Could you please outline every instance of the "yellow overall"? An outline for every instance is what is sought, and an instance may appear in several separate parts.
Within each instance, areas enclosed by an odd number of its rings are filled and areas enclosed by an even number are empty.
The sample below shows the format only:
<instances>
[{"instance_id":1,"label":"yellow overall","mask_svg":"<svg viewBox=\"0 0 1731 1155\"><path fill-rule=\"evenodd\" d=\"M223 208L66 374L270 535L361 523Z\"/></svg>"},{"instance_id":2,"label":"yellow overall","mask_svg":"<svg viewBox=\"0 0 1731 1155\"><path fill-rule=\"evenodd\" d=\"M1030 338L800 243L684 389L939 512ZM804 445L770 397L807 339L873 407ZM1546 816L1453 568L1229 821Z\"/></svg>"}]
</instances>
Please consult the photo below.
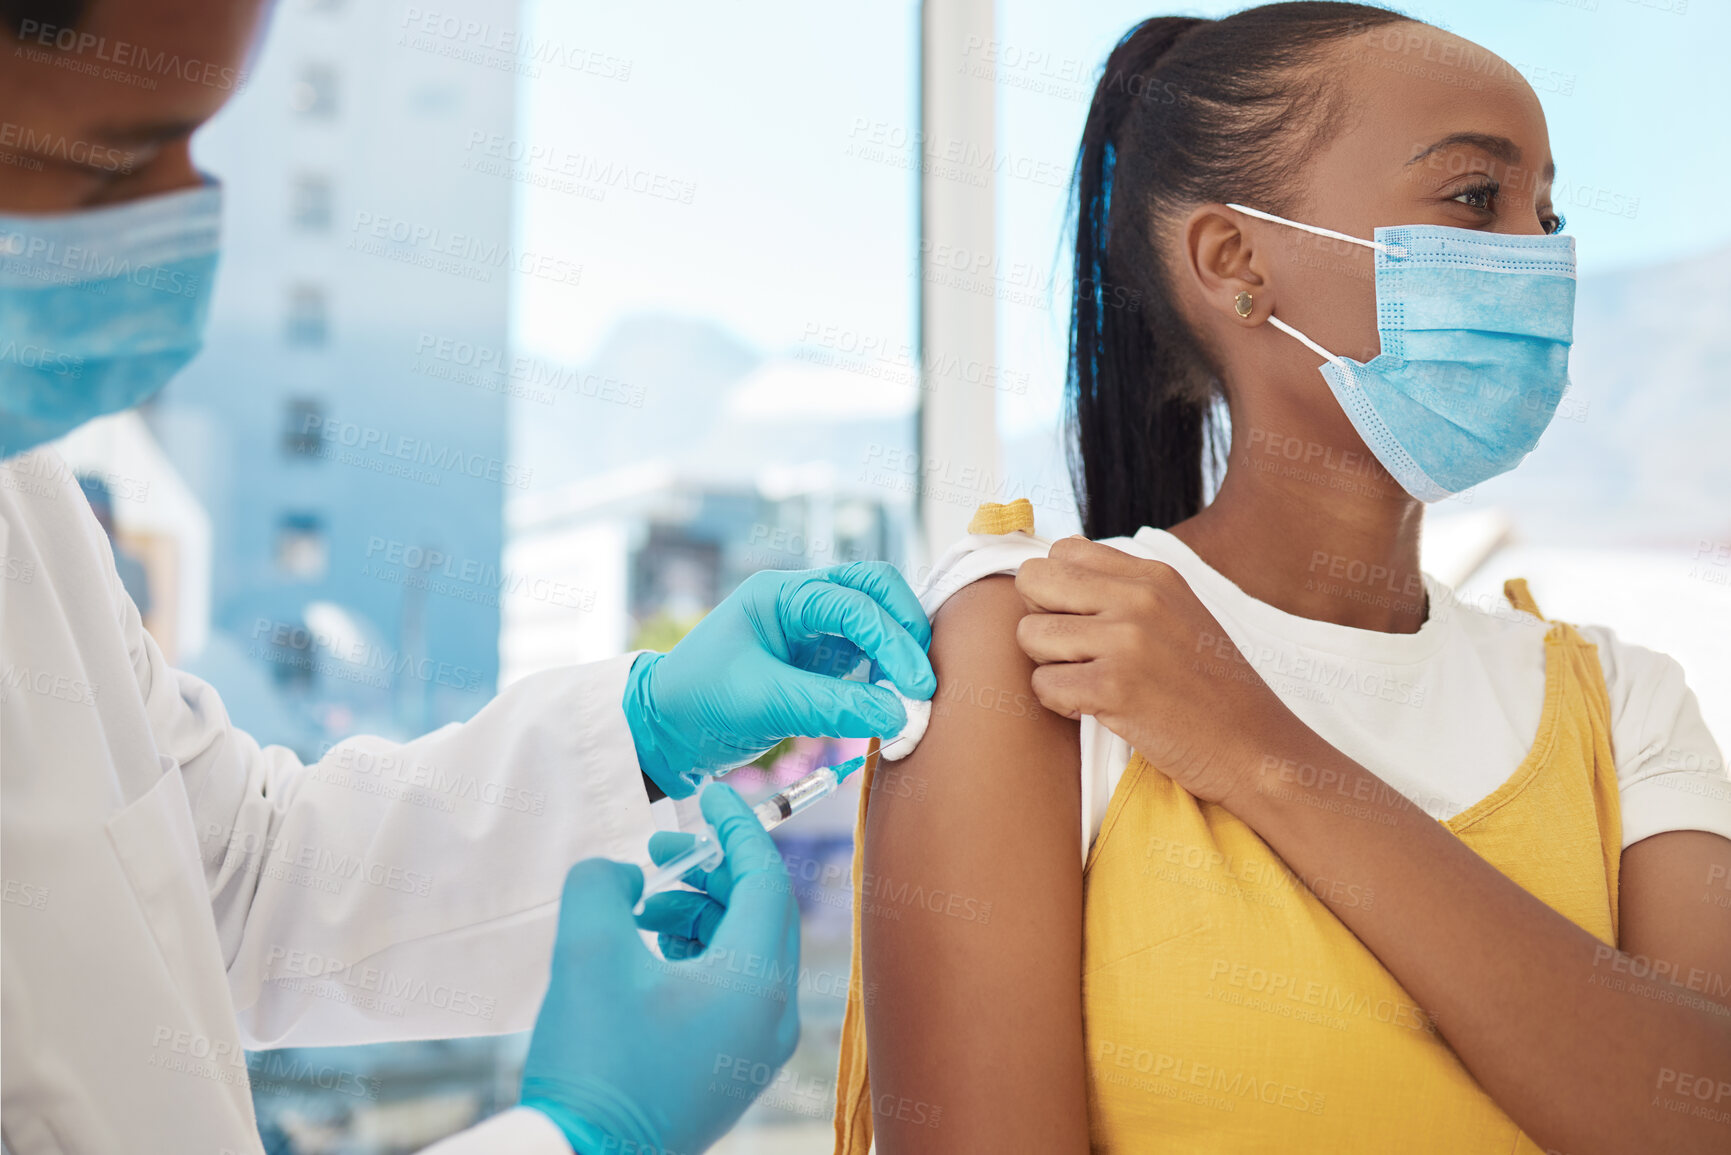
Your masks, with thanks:
<instances>
[{"instance_id":1,"label":"yellow overall","mask_svg":"<svg viewBox=\"0 0 1731 1155\"><path fill-rule=\"evenodd\" d=\"M1135 754L1110 802L1085 867L1083 983L1091 1148L1110 1152L1433 1152L1443 1155L1541 1152L1481 1089L1400 984L1316 896L1326 890L1338 902L1374 904L1374 887L1312 879L1308 888L1248 826L1215 804L1200 802ZM1545 699L1536 737L1525 760L1498 790L1443 824L1483 858L1600 940L1615 944L1621 835L1618 786L1610 743L1609 703L1595 648L1567 624L1555 623L1545 637ZM837 1088L836 1152L864 1155L872 1136L863 1015L856 982L846 1011ZM1504 587L1515 609L1539 615L1523 580ZM1361 799L1343 796L1328 802L1347 816L1371 814ZM854 968L859 969L858 881L864 870L856 843ZM863 835L870 780L862 783L859 836Z\"/></svg>"}]
</instances>

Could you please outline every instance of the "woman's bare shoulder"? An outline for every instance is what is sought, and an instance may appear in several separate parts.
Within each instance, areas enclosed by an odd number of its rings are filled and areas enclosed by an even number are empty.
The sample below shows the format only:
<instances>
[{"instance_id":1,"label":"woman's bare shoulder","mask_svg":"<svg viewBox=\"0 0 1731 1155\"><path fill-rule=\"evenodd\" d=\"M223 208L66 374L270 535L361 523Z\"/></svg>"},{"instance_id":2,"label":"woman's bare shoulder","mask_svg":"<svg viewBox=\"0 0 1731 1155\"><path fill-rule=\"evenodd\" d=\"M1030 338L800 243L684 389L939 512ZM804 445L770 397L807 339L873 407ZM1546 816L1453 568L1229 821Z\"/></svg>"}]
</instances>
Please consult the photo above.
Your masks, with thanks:
<instances>
[{"instance_id":1,"label":"woman's bare shoulder","mask_svg":"<svg viewBox=\"0 0 1731 1155\"><path fill-rule=\"evenodd\" d=\"M904 843L911 843L913 856L930 867L943 852L929 842L932 829L948 828L958 841L970 830L1032 832L1055 825L1058 810L1077 809L1077 820L1062 833L1074 844L1080 828L1080 773L1083 759L1077 724L1043 707L1033 692L1033 663L1016 643L1016 625L1027 611L1012 577L987 577L952 594L931 621L931 666L938 676L938 689L931 699L931 722L914 752L885 769L903 777L900 803L885 799L885 817L878 822L878 809L867 810L870 849L897 858ZM960 845L956 849L974 858L981 850ZM957 827L957 808L970 811ZM916 807L906 801L917 797L925 801Z\"/></svg>"},{"instance_id":2,"label":"woman's bare shoulder","mask_svg":"<svg viewBox=\"0 0 1731 1155\"><path fill-rule=\"evenodd\" d=\"M933 725L927 740L940 728L950 736L1035 753L1023 744L1034 741L1040 748L1037 752L1060 756L1072 753L1079 769L1079 737L1077 725L1043 708L1032 690L1033 663L1016 642L1017 625L1027 610L1011 576L999 575L980 580L959 591L944 604L934 620L930 655L940 680L933 706Z\"/></svg>"}]
</instances>

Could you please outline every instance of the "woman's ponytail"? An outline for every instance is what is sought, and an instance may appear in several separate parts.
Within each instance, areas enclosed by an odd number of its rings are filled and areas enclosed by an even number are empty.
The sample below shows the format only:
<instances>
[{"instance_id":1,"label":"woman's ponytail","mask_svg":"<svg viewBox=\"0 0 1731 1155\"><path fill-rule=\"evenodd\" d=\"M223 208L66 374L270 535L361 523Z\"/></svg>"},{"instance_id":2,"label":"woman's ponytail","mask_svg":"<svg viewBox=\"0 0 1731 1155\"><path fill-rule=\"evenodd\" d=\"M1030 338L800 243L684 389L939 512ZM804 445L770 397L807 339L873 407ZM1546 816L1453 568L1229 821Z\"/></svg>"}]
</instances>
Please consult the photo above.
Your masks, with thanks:
<instances>
[{"instance_id":1,"label":"woman's ponytail","mask_svg":"<svg viewBox=\"0 0 1731 1155\"><path fill-rule=\"evenodd\" d=\"M1090 105L1076 167L1076 255L1069 374L1074 437L1072 469L1080 473L1078 495L1086 534L1095 538L1132 534L1142 523L1163 528L1192 515L1201 504L1202 420L1199 404L1156 387L1150 375L1159 365L1161 349L1140 313L1144 295L1134 284L1125 258L1132 258L1130 242L1112 245L1113 195L1122 130L1142 102L1166 94L1154 78L1154 66L1182 35L1208 21L1191 17L1159 17L1142 22L1125 35L1110 54ZM1117 211L1121 221L1135 210L1120 199Z\"/></svg>"}]
</instances>

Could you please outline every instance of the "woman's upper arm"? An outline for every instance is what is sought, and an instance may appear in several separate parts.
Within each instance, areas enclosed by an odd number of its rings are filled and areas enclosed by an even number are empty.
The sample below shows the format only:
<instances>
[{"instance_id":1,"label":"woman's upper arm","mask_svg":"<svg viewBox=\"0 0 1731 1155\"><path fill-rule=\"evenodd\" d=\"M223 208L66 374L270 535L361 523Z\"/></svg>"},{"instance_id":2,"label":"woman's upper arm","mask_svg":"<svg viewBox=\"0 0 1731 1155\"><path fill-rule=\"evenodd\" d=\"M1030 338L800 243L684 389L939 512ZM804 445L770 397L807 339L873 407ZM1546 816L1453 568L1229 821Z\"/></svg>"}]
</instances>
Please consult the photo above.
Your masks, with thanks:
<instances>
[{"instance_id":1,"label":"woman's upper arm","mask_svg":"<svg viewBox=\"0 0 1731 1155\"><path fill-rule=\"evenodd\" d=\"M863 975L873 993L865 1008L876 1147L886 1155L925 1151L998 1150L1083 1151L1087 1140L1081 997L1080 749L1077 725L1040 707L1031 690L1032 664L1014 640L1023 605L1011 578L996 576L952 596L936 617L930 655L939 680L930 727L913 755L880 769L867 812L861 918Z\"/></svg>"},{"instance_id":2,"label":"woman's upper arm","mask_svg":"<svg viewBox=\"0 0 1731 1155\"><path fill-rule=\"evenodd\" d=\"M1731 1007L1731 840L1705 831L1679 830L1654 835L1630 846L1622 853L1620 873L1619 947L1627 954L1638 956L1657 974L1723 1006Z\"/></svg>"}]
</instances>

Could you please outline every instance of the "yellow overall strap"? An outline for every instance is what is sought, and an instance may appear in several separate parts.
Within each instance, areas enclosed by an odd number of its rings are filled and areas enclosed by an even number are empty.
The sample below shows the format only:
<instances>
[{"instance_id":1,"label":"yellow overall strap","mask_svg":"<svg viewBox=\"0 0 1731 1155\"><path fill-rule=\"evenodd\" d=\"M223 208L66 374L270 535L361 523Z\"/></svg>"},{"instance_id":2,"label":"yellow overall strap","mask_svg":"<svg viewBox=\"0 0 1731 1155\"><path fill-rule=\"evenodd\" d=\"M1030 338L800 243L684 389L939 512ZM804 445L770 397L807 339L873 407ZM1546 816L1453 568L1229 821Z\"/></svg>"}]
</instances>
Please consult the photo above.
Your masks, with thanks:
<instances>
[{"instance_id":1,"label":"yellow overall strap","mask_svg":"<svg viewBox=\"0 0 1731 1155\"><path fill-rule=\"evenodd\" d=\"M987 502L979 506L966 529L969 534L1003 535L1014 532L1032 533L1035 527L1033 508L1028 498L1018 498L1007 504Z\"/></svg>"},{"instance_id":2,"label":"yellow overall strap","mask_svg":"<svg viewBox=\"0 0 1731 1155\"><path fill-rule=\"evenodd\" d=\"M1540 611L1529 589L1525 578L1513 578L1505 581L1504 586L1505 597L1511 606L1520 611L1528 613L1543 620L1547 620Z\"/></svg>"},{"instance_id":3,"label":"yellow overall strap","mask_svg":"<svg viewBox=\"0 0 1731 1155\"><path fill-rule=\"evenodd\" d=\"M853 899L850 977L842 1030L837 1077L837 1098L834 1117L835 1153L866 1153L871 1146L873 1131L867 1061L861 956L861 913L863 904L860 883L864 876L864 847L867 810L878 760L878 739L873 739L860 774L859 805L852 860Z\"/></svg>"}]
</instances>

